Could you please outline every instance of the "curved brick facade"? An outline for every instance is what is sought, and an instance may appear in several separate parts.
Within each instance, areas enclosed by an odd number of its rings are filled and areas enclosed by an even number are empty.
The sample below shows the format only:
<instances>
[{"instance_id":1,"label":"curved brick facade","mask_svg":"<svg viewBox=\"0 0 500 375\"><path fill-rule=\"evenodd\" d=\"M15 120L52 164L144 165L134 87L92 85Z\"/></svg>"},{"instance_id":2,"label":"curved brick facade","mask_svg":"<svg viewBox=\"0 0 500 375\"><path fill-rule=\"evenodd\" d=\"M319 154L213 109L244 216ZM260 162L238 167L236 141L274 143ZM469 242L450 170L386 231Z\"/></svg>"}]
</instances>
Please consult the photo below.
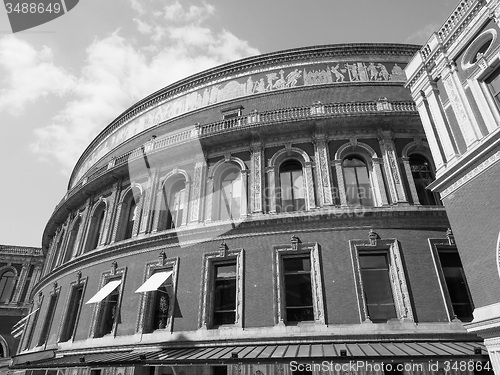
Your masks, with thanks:
<instances>
[{"instance_id":1,"label":"curved brick facade","mask_svg":"<svg viewBox=\"0 0 500 375\"><path fill-rule=\"evenodd\" d=\"M448 221L437 196L422 189L422 183L433 176L433 162L416 109L405 86L403 69L418 47L386 44L312 47L269 54L232 63L195 75L149 96L122 114L95 139L80 158L70 180L68 193L56 208L44 231L43 248L48 258L42 279L33 292L34 309L39 308L26 329L14 367L21 369L76 368L117 373L171 373L170 365L193 365L181 369L186 373L291 373L290 361L298 358L304 362L349 359L427 363L429 359L485 357L477 337L466 332L455 315L439 258L440 251L454 251L453 235L446 236ZM150 292L135 292L147 286L158 278L159 282ZM100 302L96 293L111 288ZM96 360L98 353L110 354Z\"/></svg>"}]
</instances>

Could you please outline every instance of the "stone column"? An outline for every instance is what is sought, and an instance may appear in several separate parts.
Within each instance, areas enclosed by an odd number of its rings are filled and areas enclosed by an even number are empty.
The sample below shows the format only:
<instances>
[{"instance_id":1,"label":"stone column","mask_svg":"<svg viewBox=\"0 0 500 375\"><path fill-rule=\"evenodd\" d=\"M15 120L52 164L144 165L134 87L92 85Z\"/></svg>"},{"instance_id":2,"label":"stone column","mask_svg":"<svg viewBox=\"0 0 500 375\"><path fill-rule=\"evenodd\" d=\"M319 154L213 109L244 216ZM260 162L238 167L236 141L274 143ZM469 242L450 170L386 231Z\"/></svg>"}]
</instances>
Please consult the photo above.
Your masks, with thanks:
<instances>
[{"instance_id":1,"label":"stone column","mask_svg":"<svg viewBox=\"0 0 500 375\"><path fill-rule=\"evenodd\" d=\"M319 203L320 206L329 206L333 205L331 174L331 170L329 164L329 160L327 139L324 134L318 134L314 136L315 152L316 170L318 183Z\"/></svg>"},{"instance_id":2,"label":"stone column","mask_svg":"<svg viewBox=\"0 0 500 375\"><path fill-rule=\"evenodd\" d=\"M276 213L276 190L277 188L275 182L275 172L274 167L268 167L267 166L266 171L268 178L268 187L267 191L269 192L269 198L268 196L269 202L269 213Z\"/></svg>"},{"instance_id":3,"label":"stone column","mask_svg":"<svg viewBox=\"0 0 500 375\"><path fill-rule=\"evenodd\" d=\"M107 203L106 221L103 230L101 243L111 243L112 239L113 230L115 221L117 221L116 213L117 209L119 193L119 184L120 183L116 182L113 187L112 194L107 200L108 204Z\"/></svg>"},{"instance_id":4,"label":"stone column","mask_svg":"<svg viewBox=\"0 0 500 375\"><path fill-rule=\"evenodd\" d=\"M213 177L207 177L206 182L206 197L205 218L205 222L210 223L212 220L213 208L214 188L214 184Z\"/></svg>"},{"instance_id":5,"label":"stone column","mask_svg":"<svg viewBox=\"0 0 500 375\"><path fill-rule=\"evenodd\" d=\"M242 170L241 173L241 200L240 205L241 203L240 216L245 218L248 214L248 180L249 170Z\"/></svg>"},{"instance_id":6,"label":"stone column","mask_svg":"<svg viewBox=\"0 0 500 375\"><path fill-rule=\"evenodd\" d=\"M263 193L264 179L264 169L263 162L264 160L263 149L260 143L252 143L251 148L251 190L250 194L251 200L251 209L252 213L263 213Z\"/></svg>"},{"instance_id":7,"label":"stone column","mask_svg":"<svg viewBox=\"0 0 500 375\"><path fill-rule=\"evenodd\" d=\"M379 141L382 152L387 179L391 193L392 201L395 203L408 203L397 161L397 156L395 151L395 147L393 139L393 135L391 131L379 131Z\"/></svg>"},{"instance_id":8,"label":"stone column","mask_svg":"<svg viewBox=\"0 0 500 375\"><path fill-rule=\"evenodd\" d=\"M27 263L23 263L21 271L16 284L15 285L15 291L10 302L12 304L16 304L18 303L21 296L22 291L23 291L29 271L29 269L31 265Z\"/></svg>"},{"instance_id":9,"label":"stone column","mask_svg":"<svg viewBox=\"0 0 500 375\"><path fill-rule=\"evenodd\" d=\"M190 222L195 223L203 221L203 210L205 191L205 178L207 165L204 159L196 160L194 170L193 185L191 191L191 199L189 213L190 211Z\"/></svg>"},{"instance_id":10,"label":"stone column","mask_svg":"<svg viewBox=\"0 0 500 375\"><path fill-rule=\"evenodd\" d=\"M43 266L43 264L35 264L34 266L34 270L29 284L25 298L25 302L29 304L30 298L30 294L34 287L38 282L40 278Z\"/></svg>"},{"instance_id":11,"label":"stone column","mask_svg":"<svg viewBox=\"0 0 500 375\"><path fill-rule=\"evenodd\" d=\"M372 158L373 166L373 182L375 186L375 194L378 194L377 200L380 205L384 206L389 204L387 199L387 195L384 183L381 167L382 159L378 158Z\"/></svg>"},{"instance_id":12,"label":"stone column","mask_svg":"<svg viewBox=\"0 0 500 375\"><path fill-rule=\"evenodd\" d=\"M444 69L442 76L442 80L448 96L463 137L468 148L480 138L481 138L481 133L475 119L471 108L462 86L460 79L457 74L457 70L456 65L452 62Z\"/></svg>"},{"instance_id":13,"label":"stone column","mask_svg":"<svg viewBox=\"0 0 500 375\"><path fill-rule=\"evenodd\" d=\"M306 191L307 197L306 195L307 208L308 210L316 208L314 186L314 182L312 170L312 162L306 162L305 165L305 177Z\"/></svg>"},{"instance_id":14,"label":"stone column","mask_svg":"<svg viewBox=\"0 0 500 375\"><path fill-rule=\"evenodd\" d=\"M151 230L153 217L154 213L155 193L158 182L158 173L157 169L152 169L151 167L149 176L144 192L143 202L143 208L141 218L139 233L149 233Z\"/></svg>"},{"instance_id":15,"label":"stone column","mask_svg":"<svg viewBox=\"0 0 500 375\"><path fill-rule=\"evenodd\" d=\"M334 162L337 178L338 183L339 195L341 207L348 207L344 177L342 167L342 160L338 159L339 160L334 160Z\"/></svg>"},{"instance_id":16,"label":"stone column","mask_svg":"<svg viewBox=\"0 0 500 375\"><path fill-rule=\"evenodd\" d=\"M183 212L183 215L181 225L184 226L188 224L189 222L188 218L190 213L189 211L190 207L189 206L191 198L191 188L192 182L190 181L186 181L185 184L185 188L183 205L185 212Z\"/></svg>"},{"instance_id":17,"label":"stone column","mask_svg":"<svg viewBox=\"0 0 500 375\"><path fill-rule=\"evenodd\" d=\"M408 183L412 200L414 205L420 205L418 195L413 177L409 160L409 157L403 157L400 159L403 166L403 167Z\"/></svg>"}]
</instances>

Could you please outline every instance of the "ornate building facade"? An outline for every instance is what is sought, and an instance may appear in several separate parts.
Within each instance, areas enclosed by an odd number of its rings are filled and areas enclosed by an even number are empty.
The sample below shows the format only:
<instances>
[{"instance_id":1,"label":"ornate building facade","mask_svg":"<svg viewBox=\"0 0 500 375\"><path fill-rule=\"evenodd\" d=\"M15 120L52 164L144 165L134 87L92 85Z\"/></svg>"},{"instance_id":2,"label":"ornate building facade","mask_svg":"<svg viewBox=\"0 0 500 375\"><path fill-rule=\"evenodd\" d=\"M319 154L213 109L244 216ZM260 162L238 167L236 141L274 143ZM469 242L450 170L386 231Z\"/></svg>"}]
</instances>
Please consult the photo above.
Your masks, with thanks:
<instances>
[{"instance_id":1,"label":"ornate building facade","mask_svg":"<svg viewBox=\"0 0 500 375\"><path fill-rule=\"evenodd\" d=\"M19 341L21 331L12 333L12 329L21 319L27 315L30 308L30 299L29 297L34 286L39 280L42 270L44 257L41 248L0 245L0 358L0 373L6 371L11 357L16 353Z\"/></svg>"},{"instance_id":2,"label":"ornate building facade","mask_svg":"<svg viewBox=\"0 0 500 375\"><path fill-rule=\"evenodd\" d=\"M475 307L473 321L465 325L469 331L477 333L485 339L496 374L500 374L500 229L497 221L500 216L500 195L497 187L500 182L500 109L499 93L500 87L500 26L500 1L461 1L450 17L415 56L406 69L408 76L408 84L418 108L437 169L437 179L429 186L433 191L440 194L446 208L454 232Z\"/></svg>"},{"instance_id":3,"label":"ornate building facade","mask_svg":"<svg viewBox=\"0 0 500 375\"><path fill-rule=\"evenodd\" d=\"M67 193L48 222L43 235L43 251L48 255L42 278L33 291L33 309L11 369L28 375L77 374L249 374L340 373L338 366L359 360L359 373L435 374L450 365L450 361L471 360L480 365L489 358L479 337L464 330L462 322L471 321L473 307L455 243L440 197L424 188L434 178L435 166L417 111L405 86L404 67L419 48L407 45L365 44L310 47L268 54L223 65L185 79L147 97L123 113L93 140L74 167ZM453 373L469 372L462 367ZM381 367L382 361L395 367Z\"/></svg>"}]
</instances>

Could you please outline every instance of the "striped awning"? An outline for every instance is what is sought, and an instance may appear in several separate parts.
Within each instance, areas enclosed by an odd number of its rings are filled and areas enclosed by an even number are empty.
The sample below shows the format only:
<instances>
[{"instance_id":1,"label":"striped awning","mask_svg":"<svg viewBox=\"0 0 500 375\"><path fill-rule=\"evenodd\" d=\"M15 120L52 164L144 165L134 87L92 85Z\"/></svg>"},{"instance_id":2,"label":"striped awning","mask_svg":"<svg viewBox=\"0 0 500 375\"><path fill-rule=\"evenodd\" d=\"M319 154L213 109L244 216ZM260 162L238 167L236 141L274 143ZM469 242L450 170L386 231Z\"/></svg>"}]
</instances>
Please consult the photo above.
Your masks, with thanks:
<instances>
[{"instance_id":1,"label":"striped awning","mask_svg":"<svg viewBox=\"0 0 500 375\"><path fill-rule=\"evenodd\" d=\"M173 365L190 364L250 363L254 361L265 362L288 362L292 360L327 360L339 362L358 359L378 361L390 359L406 360L453 359L472 359L481 360L487 358L488 353L483 343L479 342L437 341L415 341L411 342L389 342L294 344L220 346L191 347L158 349L154 350L137 350L114 352L90 353L64 356L34 363L17 364L21 368L51 368L58 367L111 365L166 364Z\"/></svg>"}]
</instances>

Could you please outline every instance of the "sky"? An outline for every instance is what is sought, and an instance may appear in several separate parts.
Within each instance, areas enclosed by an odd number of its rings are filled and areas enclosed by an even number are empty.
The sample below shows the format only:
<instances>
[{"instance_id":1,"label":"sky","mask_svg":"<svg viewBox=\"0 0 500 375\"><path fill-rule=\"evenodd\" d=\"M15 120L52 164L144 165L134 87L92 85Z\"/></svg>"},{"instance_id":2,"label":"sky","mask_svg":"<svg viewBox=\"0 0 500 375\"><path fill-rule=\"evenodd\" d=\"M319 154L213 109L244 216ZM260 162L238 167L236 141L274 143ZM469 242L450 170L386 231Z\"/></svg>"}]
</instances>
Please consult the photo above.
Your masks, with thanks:
<instances>
[{"instance_id":1,"label":"sky","mask_svg":"<svg viewBox=\"0 0 500 375\"><path fill-rule=\"evenodd\" d=\"M3 202L0 217L0 245L40 246L44 228L54 209L66 193L69 177L78 158L94 137L123 111L142 98L180 79L223 63L254 55L303 46L344 43L399 43L422 44L442 25L459 1L455 0L315 0L310 1L286 0L206 0L80 0L77 6L64 15L40 26L13 34L4 7L0 5L0 196Z\"/></svg>"}]
</instances>

